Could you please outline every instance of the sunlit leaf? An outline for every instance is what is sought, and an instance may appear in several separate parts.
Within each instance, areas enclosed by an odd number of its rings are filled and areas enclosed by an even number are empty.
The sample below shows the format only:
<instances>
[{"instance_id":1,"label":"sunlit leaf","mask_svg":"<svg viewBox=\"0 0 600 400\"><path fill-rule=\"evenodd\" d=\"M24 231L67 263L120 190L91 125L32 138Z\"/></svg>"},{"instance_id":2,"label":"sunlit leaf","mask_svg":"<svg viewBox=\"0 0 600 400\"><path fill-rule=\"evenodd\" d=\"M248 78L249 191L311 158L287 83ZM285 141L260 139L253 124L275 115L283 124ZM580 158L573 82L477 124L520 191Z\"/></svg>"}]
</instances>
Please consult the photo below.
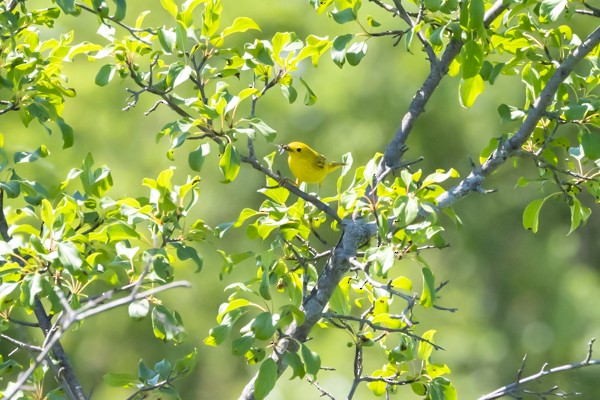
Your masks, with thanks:
<instances>
[{"instance_id":1,"label":"sunlit leaf","mask_svg":"<svg viewBox=\"0 0 600 400\"><path fill-rule=\"evenodd\" d=\"M459 87L460 101L461 105L466 108L472 107L475 101L479 95L483 93L485 86L484 82L481 76L479 74L467 79L461 79Z\"/></svg>"},{"instance_id":2,"label":"sunlit leaf","mask_svg":"<svg viewBox=\"0 0 600 400\"><path fill-rule=\"evenodd\" d=\"M237 176L240 170L241 160L236 148L230 143L228 143L225 148L225 150L219 162L219 167L224 177L224 183L228 183L233 181Z\"/></svg>"}]
</instances>

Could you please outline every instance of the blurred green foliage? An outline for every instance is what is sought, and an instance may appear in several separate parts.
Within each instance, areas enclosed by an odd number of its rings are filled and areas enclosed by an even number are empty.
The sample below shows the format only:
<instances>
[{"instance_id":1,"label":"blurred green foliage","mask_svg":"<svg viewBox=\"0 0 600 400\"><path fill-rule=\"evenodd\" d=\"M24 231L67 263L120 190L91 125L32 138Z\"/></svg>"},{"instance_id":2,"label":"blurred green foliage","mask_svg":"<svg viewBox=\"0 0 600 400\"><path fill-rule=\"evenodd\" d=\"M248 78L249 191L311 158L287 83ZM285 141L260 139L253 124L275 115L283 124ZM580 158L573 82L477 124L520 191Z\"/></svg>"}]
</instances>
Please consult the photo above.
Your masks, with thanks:
<instances>
[{"instance_id":1,"label":"blurred green foliage","mask_svg":"<svg viewBox=\"0 0 600 400\"><path fill-rule=\"evenodd\" d=\"M418 316L420 325L441 327L434 342L445 349L432 354L453 368L450 377L461 398L473 398L514 380L524 354L528 354L526 372L536 372L546 362L552 365L583 360L588 340L600 331L600 312L595 305L600 301L599 250L600 225L595 212L582 228L570 234L571 218L563 202L551 197L542 210L539 231L534 235L522 228L522 213L528 203L540 196L536 186L515 187L519 175L537 178L538 170L524 160L515 160L522 169L519 174L507 167L495 173L485 185L499 192L467 197L454 207L464 224L459 228L446 230L451 247L422 253L439 281L451 280L438 295L445 306L459 308L455 313L427 310ZM174 120L173 111L160 105L151 113L156 100L142 95L133 108L128 105L132 81L107 78L116 71L78 55L61 72L69 80L59 84L66 103L60 119L68 124L48 127L30 121L26 127L17 115L3 115L1 128L7 153L23 151L40 158L34 163L20 166L19 175L55 186L74 168L93 169L85 155L93 153L94 165L108 165L114 183L109 192L111 198L149 196L149 189L158 190L159 173L174 165L173 182L184 182L192 172L187 156L198 144L186 142L173 153L171 143L157 135L166 122ZM234 398L256 371L247 367L244 359L232 357L230 346L208 347L202 343L215 323L216 310L225 300L224 287L254 275L250 260L235 269L236 275L222 274L223 257L214 248L236 255L259 248L260 244L247 238L242 231L229 230L222 240L211 239L199 245L203 268L197 275L199 260L192 259L173 267L178 278L191 281L193 288L161 293L161 300L171 309L177 309L188 333L185 342L158 344L149 319L133 321L125 308L96 316L65 335L63 342L86 388L94 388L93 398L124 398L123 391L103 384L102 376L107 372L159 369L162 358L175 360L197 351L195 370L177 385L182 398ZM318 99L308 107L301 100L289 105L287 94L271 93L258 103L261 118L278 132L277 143L301 140L326 153L330 159L340 159L344 153L351 152L355 165L365 165L375 152L382 151L394 133L409 102L426 75L428 65L421 52L405 52L390 39L370 39L368 53L357 67L340 69L335 63L323 58L317 70L301 64L302 75ZM406 159L425 158L418 166L425 171L456 168L462 176L471 169L470 159L477 159L491 138L505 134L516 125L502 122L497 110L498 104L526 104L520 78L503 76L502 84L488 86L473 105L467 96L457 100L463 84L456 80L444 80L411 135ZM207 153L198 187L199 197L190 219L203 218L209 227L236 220L244 207L259 209L264 197L256 192L264 185L264 175L247 167L232 173L215 151ZM222 26L228 26L240 15L256 20L262 31L240 33L240 43L250 37L270 39L278 31L296 32L298 37L353 34L356 26L336 24L324 14L316 15L308 2L248 1L224 1ZM337 332L317 328L303 358L308 368L311 350L319 353L321 366L335 368L339 373L319 372L319 383L338 398L345 396L351 383L353 351ZM72 31L75 41L103 42L96 34L99 25L96 15L83 13L76 17L61 18L43 34L53 38ZM580 398L592 400L600 389L595 369L555 377L562 389L585 393ZM172 24L169 13L157 2L129 2L123 23L134 26L136 16L144 10L151 10L145 22L157 26ZM268 398L293 400L319 397L317 389L286 380L294 371L287 371ZM255 144L257 154L265 155L277 150L273 143L258 139ZM420 265L402 266L402 274L416 281L421 279ZM592 18L576 27L582 37L597 25ZM283 159L276 156L272 168L290 176ZM336 191L333 179L324 183L321 193L329 195ZM137 377L113 375L105 379L119 383ZM218 165L236 180L226 186ZM372 21L383 19L384 12L374 7ZM586 197L582 205L595 208L595 199ZM366 386L359 389L358 399L370 392ZM335 240L335 234L326 231L325 240ZM375 362L364 369L375 370L381 366ZM303 100L305 90L300 84L298 97ZM138 366L140 358L153 367ZM425 2L425 6L436 8L435 2Z\"/></svg>"}]
</instances>

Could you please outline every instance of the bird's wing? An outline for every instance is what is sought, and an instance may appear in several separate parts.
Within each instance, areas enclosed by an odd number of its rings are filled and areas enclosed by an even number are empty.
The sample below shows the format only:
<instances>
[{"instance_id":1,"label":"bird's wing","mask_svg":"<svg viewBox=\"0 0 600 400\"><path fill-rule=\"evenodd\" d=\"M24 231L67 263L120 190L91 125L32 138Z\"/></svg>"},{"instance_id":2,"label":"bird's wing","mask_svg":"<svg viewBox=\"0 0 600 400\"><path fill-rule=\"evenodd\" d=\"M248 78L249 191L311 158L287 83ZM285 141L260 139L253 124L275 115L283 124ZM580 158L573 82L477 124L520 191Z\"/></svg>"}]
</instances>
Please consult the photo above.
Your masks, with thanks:
<instances>
[{"instance_id":1,"label":"bird's wing","mask_svg":"<svg viewBox=\"0 0 600 400\"><path fill-rule=\"evenodd\" d=\"M313 163L313 167L317 168L318 169L324 169L326 165L326 158L322 155L320 155L314 159Z\"/></svg>"}]
</instances>

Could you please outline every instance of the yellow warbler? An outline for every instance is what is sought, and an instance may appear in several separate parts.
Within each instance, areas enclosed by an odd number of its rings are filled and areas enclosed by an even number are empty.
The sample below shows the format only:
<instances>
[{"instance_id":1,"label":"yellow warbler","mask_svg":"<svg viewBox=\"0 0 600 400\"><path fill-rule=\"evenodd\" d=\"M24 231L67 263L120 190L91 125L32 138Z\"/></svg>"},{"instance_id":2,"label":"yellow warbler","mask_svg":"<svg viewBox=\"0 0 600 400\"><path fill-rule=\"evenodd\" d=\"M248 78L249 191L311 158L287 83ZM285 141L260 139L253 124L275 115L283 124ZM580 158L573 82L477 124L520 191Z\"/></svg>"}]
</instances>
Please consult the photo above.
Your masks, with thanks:
<instances>
[{"instance_id":1,"label":"yellow warbler","mask_svg":"<svg viewBox=\"0 0 600 400\"><path fill-rule=\"evenodd\" d=\"M321 183L328 174L344 164L340 162L328 162L325 157L314 150L307 145L301 142L292 142L286 145L280 145L281 150L288 152L288 164L292 174L296 177L298 182L315 183Z\"/></svg>"}]
</instances>

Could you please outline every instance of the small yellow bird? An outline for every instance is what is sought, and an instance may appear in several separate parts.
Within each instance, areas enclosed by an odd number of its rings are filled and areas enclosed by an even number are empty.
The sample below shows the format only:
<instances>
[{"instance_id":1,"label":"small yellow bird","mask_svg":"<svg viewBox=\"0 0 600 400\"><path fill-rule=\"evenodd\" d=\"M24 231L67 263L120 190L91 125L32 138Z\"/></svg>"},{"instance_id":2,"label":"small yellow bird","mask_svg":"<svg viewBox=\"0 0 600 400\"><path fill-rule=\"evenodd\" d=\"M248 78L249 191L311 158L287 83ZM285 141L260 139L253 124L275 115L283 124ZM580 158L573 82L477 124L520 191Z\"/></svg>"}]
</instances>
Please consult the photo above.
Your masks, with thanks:
<instances>
[{"instance_id":1,"label":"small yellow bird","mask_svg":"<svg viewBox=\"0 0 600 400\"><path fill-rule=\"evenodd\" d=\"M328 174L345 164L341 162L328 162L325 157L314 150L307 145L301 142L292 142L286 145L280 145L281 150L288 152L288 164L292 174L296 177L298 182L315 183L321 183Z\"/></svg>"}]
</instances>

